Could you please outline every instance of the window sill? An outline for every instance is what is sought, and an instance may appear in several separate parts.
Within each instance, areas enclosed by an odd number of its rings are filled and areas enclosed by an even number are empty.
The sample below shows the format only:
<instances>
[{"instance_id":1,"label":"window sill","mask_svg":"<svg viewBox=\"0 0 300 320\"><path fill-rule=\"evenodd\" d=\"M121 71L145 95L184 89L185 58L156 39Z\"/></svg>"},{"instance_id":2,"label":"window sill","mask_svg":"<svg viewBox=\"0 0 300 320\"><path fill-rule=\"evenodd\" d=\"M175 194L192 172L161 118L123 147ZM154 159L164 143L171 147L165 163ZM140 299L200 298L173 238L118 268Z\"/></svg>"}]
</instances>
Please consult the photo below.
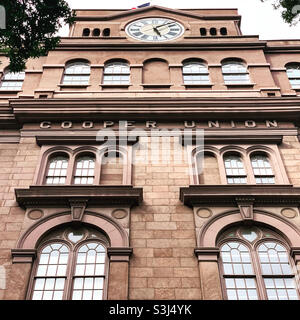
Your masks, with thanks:
<instances>
[{"instance_id":1,"label":"window sill","mask_svg":"<svg viewBox=\"0 0 300 320\"><path fill-rule=\"evenodd\" d=\"M230 84L224 83L225 86L230 87L237 87L235 88L242 87L255 87L253 86L257 84L253 83L240 83Z\"/></svg>"},{"instance_id":2,"label":"window sill","mask_svg":"<svg viewBox=\"0 0 300 320\"><path fill-rule=\"evenodd\" d=\"M186 89L191 88L210 88L215 84L209 83L205 84L182 84L183 87L184 85Z\"/></svg>"},{"instance_id":3,"label":"window sill","mask_svg":"<svg viewBox=\"0 0 300 320\"><path fill-rule=\"evenodd\" d=\"M0 93L13 93L18 94L16 93L22 92L21 88L20 90L12 89L11 90L5 89L7 90L0 89Z\"/></svg>"},{"instance_id":4,"label":"window sill","mask_svg":"<svg viewBox=\"0 0 300 320\"><path fill-rule=\"evenodd\" d=\"M172 85L173 84L140 84L145 88L170 88Z\"/></svg>"},{"instance_id":5,"label":"window sill","mask_svg":"<svg viewBox=\"0 0 300 320\"><path fill-rule=\"evenodd\" d=\"M99 86L103 88L127 88L133 84L100 84Z\"/></svg>"},{"instance_id":6,"label":"window sill","mask_svg":"<svg viewBox=\"0 0 300 320\"><path fill-rule=\"evenodd\" d=\"M62 88L86 88L92 85L86 84L59 84L58 86Z\"/></svg>"},{"instance_id":7,"label":"window sill","mask_svg":"<svg viewBox=\"0 0 300 320\"><path fill-rule=\"evenodd\" d=\"M88 201L88 205L129 205L127 206L139 205L143 199L143 188L134 188L131 186L108 186L74 185L70 186L66 185L55 186L43 185L36 186L30 186L29 189L15 189L16 200L22 208L27 208L33 205L44 206L57 206L61 205L70 207L70 201Z\"/></svg>"}]
</instances>

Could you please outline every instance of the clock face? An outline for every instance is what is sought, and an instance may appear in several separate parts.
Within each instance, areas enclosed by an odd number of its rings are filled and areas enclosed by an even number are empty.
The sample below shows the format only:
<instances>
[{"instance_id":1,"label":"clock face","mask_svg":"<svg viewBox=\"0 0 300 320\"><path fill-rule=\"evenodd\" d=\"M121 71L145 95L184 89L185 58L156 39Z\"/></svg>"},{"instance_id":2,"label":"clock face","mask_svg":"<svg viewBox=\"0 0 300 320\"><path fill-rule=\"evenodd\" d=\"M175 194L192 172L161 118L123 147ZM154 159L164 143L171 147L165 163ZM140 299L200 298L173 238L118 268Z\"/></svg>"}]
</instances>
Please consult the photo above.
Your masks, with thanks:
<instances>
[{"instance_id":1,"label":"clock face","mask_svg":"<svg viewBox=\"0 0 300 320\"><path fill-rule=\"evenodd\" d=\"M129 24L126 28L127 34L134 38L142 41L151 42L157 42L173 40L181 36L184 31L184 27L179 23L173 20L164 18L143 18L145 19L140 19L133 22Z\"/></svg>"}]
</instances>

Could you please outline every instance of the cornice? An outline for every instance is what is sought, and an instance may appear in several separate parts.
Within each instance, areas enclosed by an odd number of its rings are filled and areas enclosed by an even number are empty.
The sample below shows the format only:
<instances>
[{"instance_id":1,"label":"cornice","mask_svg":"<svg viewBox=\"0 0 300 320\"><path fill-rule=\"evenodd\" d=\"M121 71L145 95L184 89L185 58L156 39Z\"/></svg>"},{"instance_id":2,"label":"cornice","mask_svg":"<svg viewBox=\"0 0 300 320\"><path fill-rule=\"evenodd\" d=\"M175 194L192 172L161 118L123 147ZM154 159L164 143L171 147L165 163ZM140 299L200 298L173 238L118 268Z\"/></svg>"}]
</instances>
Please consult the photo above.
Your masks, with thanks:
<instances>
[{"instance_id":1,"label":"cornice","mask_svg":"<svg viewBox=\"0 0 300 320\"><path fill-rule=\"evenodd\" d=\"M281 206L291 205L296 206L300 205L300 188L294 187L291 185L197 185L189 187L180 188L180 199L185 205L190 206L210 205L219 206L237 206L239 202L242 202L250 199L253 201L253 205L274 206L280 205Z\"/></svg>"},{"instance_id":2,"label":"cornice","mask_svg":"<svg viewBox=\"0 0 300 320\"><path fill-rule=\"evenodd\" d=\"M15 189L16 200L21 207L44 206L56 206L60 205L69 207L71 202L78 201L85 201L89 205L103 205L107 206L122 205L134 206L140 204L143 199L143 188L134 188L131 186L46 186L42 185L40 186L32 186L28 189Z\"/></svg>"},{"instance_id":3,"label":"cornice","mask_svg":"<svg viewBox=\"0 0 300 320\"><path fill-rule=\"evenodd\" d=\"M172 9L155 5L150 6L134 10L129 9L123 12L118 12L118 13L105 16L76 16L74 21L105 21L112 20L128 16L139 16L144 13L149 11L158 10L167 13L171 13L169 14L184 16L201 20L236 20L240 25L241 19L241 15L201 15L188 12L183 9ZM78 9L78 11L84 11L84 10Z\"/></svg>"},{"instance_id":4,"label":"cornice","mask_svg":"<svg viewBox=\"0 0 300 320\"><path fill-rule=\"evenodd\" d=\"M45 121L57 121L66 120L75 121L92 120L112 120L121 119L126 114L126 120L157 120L181 120L194 120L197 116L204 120L255 120L278 119L282 121L300 121L300 97L260 98L197 98L184 98L170 97L168 98L112 98L94 99L90 98L72 99L14 99L10 100L10 104L15 117L20 124L28 122Z\"/></svg>"}]
</instances>

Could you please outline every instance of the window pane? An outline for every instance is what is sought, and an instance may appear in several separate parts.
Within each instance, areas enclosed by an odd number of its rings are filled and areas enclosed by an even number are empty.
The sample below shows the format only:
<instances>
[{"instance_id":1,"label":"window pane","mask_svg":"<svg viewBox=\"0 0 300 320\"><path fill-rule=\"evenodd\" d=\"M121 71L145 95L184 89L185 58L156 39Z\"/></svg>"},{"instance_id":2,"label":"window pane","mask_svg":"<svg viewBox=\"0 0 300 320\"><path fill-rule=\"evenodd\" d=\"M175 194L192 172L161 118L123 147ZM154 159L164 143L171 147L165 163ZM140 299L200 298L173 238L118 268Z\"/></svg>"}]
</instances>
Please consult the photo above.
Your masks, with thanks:
<instances>
[{"instance_id":1,"label":"window pane","mask_svg":"<svg viewBox=\"0 0 300 320\"><path fill-rule=\"evenodd\" d=\"M243 162L240 156L233 155L229 155L224 157L224 164L226 172L227 178L227 183L230 184L245 184L246 182L246 173L243 164Z\"/></svg>"},{"instance_id":2,"label":"window pane","mask_svg":"<svg viewBox=\"0 0 300 320\"><path fill-rule=\"evenodd\" d=\"M42 251L39 258L39 262L35 278L32 299L35 300L53 300L51 299L61 300L63 295L63 291L65 282L65 278L56 278L59 276L65 277L66 273L66 266L67 266L69 250L67 246L61 243L54 243L45 247ZM60 259L60 255L64 255L64 259Z\"/></svg>"},{"instance_id":3,"label":"window pane","mask_svg":"<svg viewBox=\"0 0 300 320\"><path fill-rule=\"evenodd\" d=\"M275 183L275 179L268 157L264 155L253 155L255 156L251 156L251 160L254 176L255 174L256 183L259 184L273 184Z\"/></svg>"},{"instance_id":4,"label":"window pane","mask_svg":"<svg viewBox=\"0 0 300 320\"><path fill-rule=\"evenodd\" d=\"M50 159L48 167L49 167L46 178L46 184L63 184L65 181L67 174L66 167L67 169L68 163L68 158L63 156L57 156L57 157Z\"/></svg>"},{"instance_id":5,"label":"window pane","mask_svg":"<svg viewBox=\"0 0 300 320\"><path fill-rule=\"evenodd\" d=\"M80 157L76 162L76 167L74 179L74 184L93 184L94 180L94 178L95 158L90 156Z\"/></svg>"},{"instance_id":6,"label":"window pane","mask_svg":"<svg viewBox=\"0 0 300 320\"><path fill-rule=\"evenodd\" d=\"M2 78L0 84L0 90L21 90L25 76L25 72L14 73L10 72L6 72Z\"/></svg>"}]
</instances>

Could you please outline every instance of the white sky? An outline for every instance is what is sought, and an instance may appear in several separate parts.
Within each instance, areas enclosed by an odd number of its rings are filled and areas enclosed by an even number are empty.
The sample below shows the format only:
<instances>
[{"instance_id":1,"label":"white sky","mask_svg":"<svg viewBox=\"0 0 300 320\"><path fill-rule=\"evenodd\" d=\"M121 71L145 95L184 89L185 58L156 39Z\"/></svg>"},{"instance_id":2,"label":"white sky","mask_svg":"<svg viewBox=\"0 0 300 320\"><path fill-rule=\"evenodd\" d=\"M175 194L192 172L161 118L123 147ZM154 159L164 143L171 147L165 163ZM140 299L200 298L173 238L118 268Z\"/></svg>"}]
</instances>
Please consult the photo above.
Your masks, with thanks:
<instances>
[{"instance_id":1,"label":"white sky","mask_svg":"<svg viewBox=\"0 0 300 320\"><path fill-rule=\"evenodd\" d=\"M264 3L259 0L212 0L206 1L202 0L185 0L181 1L177 0L158 0L154 1L151 1L151 5L157 5L174 9L179 8L238 8L240 16L242 14L242 31L244 35L259 35L261 40L284 39L300 39L300 22L295 26L291 27L283 21L279 10L274 10L272 6L273 0L270 0ZM96 0L67 0L67 1L72 9L129 9L145 3L150 0L110 0L106 1ZM61 36L67 36L68 32L66 28L63 28L60 33Z\"/></svg>"}]
</instances>

